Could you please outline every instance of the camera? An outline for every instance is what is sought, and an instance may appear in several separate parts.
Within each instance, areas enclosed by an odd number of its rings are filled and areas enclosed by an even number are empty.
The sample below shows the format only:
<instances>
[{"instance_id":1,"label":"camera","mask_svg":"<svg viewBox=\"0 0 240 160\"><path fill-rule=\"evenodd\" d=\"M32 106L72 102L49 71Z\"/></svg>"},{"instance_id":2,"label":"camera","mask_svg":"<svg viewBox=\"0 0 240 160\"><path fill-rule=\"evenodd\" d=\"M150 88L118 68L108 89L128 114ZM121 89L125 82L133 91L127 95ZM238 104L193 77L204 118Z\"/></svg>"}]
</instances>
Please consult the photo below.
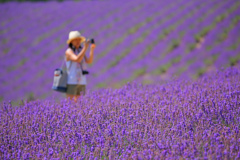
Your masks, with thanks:
<instances>
[{"instance_id":1,"label":"camera","mask_svg":"<svg viewBox=\"0 0 240 160\"><path fill-rule=\"evenodd\" d=\"M83 70L82 73L84 75L89 74L89 72L85 70Z\"/></svg>"},{"instance_id":2,"label":"camera","mask_svg":"<svg viewBox=\"0 0 240 160\"><path fill-rule=\"evenodd\" d=\"M95 40L93 39L87 39L89 40L91 44L95 44Z\"/></svg>"}]
</instances>

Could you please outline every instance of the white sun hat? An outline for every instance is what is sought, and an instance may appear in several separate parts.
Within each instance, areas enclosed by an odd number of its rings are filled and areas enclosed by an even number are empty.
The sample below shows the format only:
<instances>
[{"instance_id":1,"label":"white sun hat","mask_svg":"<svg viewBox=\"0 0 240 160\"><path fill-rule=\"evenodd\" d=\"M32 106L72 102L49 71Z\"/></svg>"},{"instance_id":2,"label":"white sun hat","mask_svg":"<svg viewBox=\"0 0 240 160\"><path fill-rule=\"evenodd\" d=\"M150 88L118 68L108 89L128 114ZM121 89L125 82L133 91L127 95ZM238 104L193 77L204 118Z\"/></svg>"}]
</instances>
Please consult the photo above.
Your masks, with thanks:
<instances>
[{"instance_id":1,"label":"white sun hat","mask_svg":"<svg viewBox=\"0 0 240 160\"><path fill-rule=\"evenodd\" d=\"M86 38L80 35L82 34L78 31L71 31L69 34L69 39L67 40L67 44L70 44L72 40L80 38L79 39L82 41L80 43L84 42L86 39Z\"/></svg>"}]
</instances>

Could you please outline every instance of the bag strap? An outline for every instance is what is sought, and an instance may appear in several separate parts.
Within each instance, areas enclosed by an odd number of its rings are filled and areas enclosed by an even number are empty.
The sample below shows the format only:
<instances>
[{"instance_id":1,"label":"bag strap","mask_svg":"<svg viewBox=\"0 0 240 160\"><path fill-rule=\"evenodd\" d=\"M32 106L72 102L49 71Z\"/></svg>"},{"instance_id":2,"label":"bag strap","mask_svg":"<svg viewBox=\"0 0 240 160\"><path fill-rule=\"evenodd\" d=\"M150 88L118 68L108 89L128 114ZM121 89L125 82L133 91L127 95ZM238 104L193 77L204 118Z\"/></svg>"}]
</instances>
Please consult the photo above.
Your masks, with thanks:
<instances>
[{"instance_id":1,"label":"bag strap","mask_svg":"<svg viewBox=\"0 0 240 160\"><path fill-rule=\"evenodd\" d=\"M82 61L83 62L86 55L85 54L81 62L80 63L81 70L83 71L82 65ZM79 50L75 50L75 54L77 51L78 53L83 49L81 48L77 49Z\"/></svg>"},{"instance_id":2,"label":"bag strap","mask_svg":"<svg viewBox=\"0 0 240 160\"><path fill-rule=\"evenodd\" d=\"M63 69L63 66L66 59L65 55L64 58L64 59L61 65L61 69Z\"/></svg>"},{"instance_id":3,"label":"bag strap","mask_svg":"<svg viewBox=\"0 0 240 160\"><path fill-rule=\"evenodd\" d=\"M68 67L66 66L66 61L67 63L66 58L64 55L64 59L61 65L61 69L63 70L64 68L62 67L65 66L68 71L71 67L72 63L72 61L70 61L70 66ZM64 64L65 64L65 65L64 65Z\"/></svg>"},{"instance_id":4,"label":"bag strap","mask_svg":"<svg viewBox=\"0 0 240 160\"><path fill-rule=\"evenodd\" d=\"M86 55L85 54L83 59L80 63L81 70L83 71L82 63L85 63L82 61L86 60L84 59Z\"/></svg>"},{"instance_id":5,"label":"bag strap","mask_svg":"<svg viewBox=\"0 0 240 160\"><path fill-rule=\"evenodd\" d=\"M64 63L65 63L65 67L66 65L65 61L66 63L67 61L66 60L66 56L64 56L64 59L62 63L61 68L63 70ZM70 61L70 66L65 68L67 68L68 71L71 67L72 63L72 61ZM79 49L75 51L76 53L76 51L79 52L83 49L81 48L79 48ZM80 61L81 70L83 70L82 67L82 63ZM85 59L85 54L84 57Z\"/></svg>"}]
</instances>

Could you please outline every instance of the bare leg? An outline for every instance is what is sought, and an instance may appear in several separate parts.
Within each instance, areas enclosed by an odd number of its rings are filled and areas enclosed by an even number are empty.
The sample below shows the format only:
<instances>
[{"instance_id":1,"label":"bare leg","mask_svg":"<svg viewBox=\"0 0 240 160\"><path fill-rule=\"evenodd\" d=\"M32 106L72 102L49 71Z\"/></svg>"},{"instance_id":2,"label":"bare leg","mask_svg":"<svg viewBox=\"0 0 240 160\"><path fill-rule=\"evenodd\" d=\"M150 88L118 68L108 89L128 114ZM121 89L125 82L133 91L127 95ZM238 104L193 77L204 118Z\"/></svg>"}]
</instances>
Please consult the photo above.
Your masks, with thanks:
<instances>
[{"instance_id":1,"label":"bare leg","mask_svg":"<svg viewBox=\"0 0 240 160\"><path fill-rule=\"evenodd\" d=\"M72 95L66 94L67 98L68 99L73 100L74 98L74 95ZM76 100L74 100L74 101L75 101Z\"/></svg>"},{"instance_id":2,"label":"bare leg","mask_svg":"<svg viewBox=\"0 0 240 160\"><path fill-rule=\"evenodd\" d=\"M77 102L77 98L78 100L81 96L82 95L78 95L74 96L74 101Z\"/></svg>"}]
</instances>

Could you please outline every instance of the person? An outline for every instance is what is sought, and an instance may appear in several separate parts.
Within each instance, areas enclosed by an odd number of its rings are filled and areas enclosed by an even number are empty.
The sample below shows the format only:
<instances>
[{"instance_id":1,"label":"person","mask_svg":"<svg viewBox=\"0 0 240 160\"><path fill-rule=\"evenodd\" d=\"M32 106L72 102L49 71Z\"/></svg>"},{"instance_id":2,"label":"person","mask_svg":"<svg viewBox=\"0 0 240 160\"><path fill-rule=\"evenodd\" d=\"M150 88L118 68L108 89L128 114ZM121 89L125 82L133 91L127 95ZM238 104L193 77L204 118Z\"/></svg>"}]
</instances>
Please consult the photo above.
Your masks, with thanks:
<instances>
[{"instance_id":1,"label":"person","mask_svg":"<svg viewBox=\"0 0 240 160\"><path fill-rule=\"evenodd\" d=\"M82 36L80 32L78 31L71 31L69 34L69 39L67 40L68 48L65 53L66 62L68 77L67 82L67 86L66 97L72 99L76 102L79 97L85 94L86 90L86 86L87 82L85 73L84 75L82 70L86 70L86 65L85 63L89 64L93 62L93 57L95 46L95 44L91 44L90 50L90 54L89 59L85 54L90 44L90 40L86 40L86 38ZM82 42L84 45L84 47L81 46Z\"/></svg>"}]
</instances>

